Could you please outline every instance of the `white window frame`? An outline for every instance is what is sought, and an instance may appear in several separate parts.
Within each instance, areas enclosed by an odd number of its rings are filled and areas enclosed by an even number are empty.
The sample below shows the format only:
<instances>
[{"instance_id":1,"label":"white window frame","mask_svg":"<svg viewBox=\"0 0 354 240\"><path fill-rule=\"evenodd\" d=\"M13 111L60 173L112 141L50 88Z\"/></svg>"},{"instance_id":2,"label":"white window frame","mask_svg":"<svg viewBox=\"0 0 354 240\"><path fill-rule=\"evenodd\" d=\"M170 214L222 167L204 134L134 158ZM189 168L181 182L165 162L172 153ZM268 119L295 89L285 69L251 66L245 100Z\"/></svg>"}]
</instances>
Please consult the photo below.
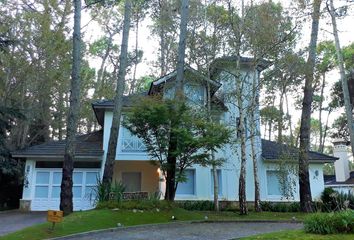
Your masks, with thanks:
<instances>
[{"instance_id":1,"label":"white window frame","mask_svg":"<svg viewBox=\"0 0 354 240\"><path fill-rule=\"evenodd\" d=\"M269 194L268 179L268 172L275 172L275 173L279 171L274 169L269 169L267 170L266 171L266 188L267 198L270 199L275 199L280 200L284 197L283 196L282 194L278 195L272 194L273 195ZM279 180L278 183L280 186ZM281 192L280 188L279 191Z\"/></svg>"},{"instance_id":2,"label":"white window frame","mask_svg":"<svg viewBox=\"0 0 354 240\"><path fill-rule=\"evenodd\" d=\"M195 196L196 196L197 189L196 186L197 172L195 168L187 168L186 170L185 168L185 172L187 170L192 171L194 172L193 177L193 193L191 194L183 194L185 193L181 194L177 193L178 186L177 185L176 194L174 194L180 198ZM180 184L179 182L178 185Z\"/></svg>"}]
</instances>

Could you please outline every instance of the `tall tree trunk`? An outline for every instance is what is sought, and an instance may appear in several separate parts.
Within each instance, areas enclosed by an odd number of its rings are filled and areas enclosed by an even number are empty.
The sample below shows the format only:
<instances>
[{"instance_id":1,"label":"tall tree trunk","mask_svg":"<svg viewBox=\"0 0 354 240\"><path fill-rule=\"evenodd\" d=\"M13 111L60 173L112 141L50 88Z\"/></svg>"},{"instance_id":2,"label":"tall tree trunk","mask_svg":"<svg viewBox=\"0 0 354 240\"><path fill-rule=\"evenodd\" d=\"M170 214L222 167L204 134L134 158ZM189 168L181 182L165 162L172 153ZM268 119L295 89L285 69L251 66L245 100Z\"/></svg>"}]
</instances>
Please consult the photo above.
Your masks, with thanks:
<instances>
[{"instance_id":1,"label":"tall tree trunk","mask_svg":"<svg viewBox=\"0 0 354 240\"><path fill-rule=\"evenodd\" d=\"M189 0L182 0L181 11L180 33L179 39L178 54L177 70L176 83L176 96L180 95L179 94L183 95L183 87L184 75L185 57L185 53L187 34L188 15L189 5Z\"/></svg>"},{"instance_id":2,"label":"tall tree trunk","mask_svg":"<svg viewBox=\"0 0 354 240\"><path fill-rule=\"evenodd\" d=\"M302 110L300 132L300 140L299 163L299 176L300 198L300 205L303 212L313 212L312 203L312 199L310 186L309 171L309 160L310 138L311 116L311 107L313 99L313 86L314 71L316 56L316 50L319 27L320 12L321 0L313 0L312 24L311 37L309 48L309 54L307 62L307 69L305 77L305 81L304 96L302 106Z\"/></svg>"},{"instance_id":3,"label":"tall tree trunk","mask_svg":"<svg viewBox=\"0 0 354 240\"><path fill-rule=\"evenodd\" d=\"M290 144L291 146L295 146L294 139L294 137L292 125L292 118L289 111L289 104L287 94L285 94L286 105L287 111L287 115L289 119L288 120L290 135Z\"/></svg>"},{"instance_id":4,"label":"tall tree trunk","mask_svg":"<svg viewBox=\"0 0 354 240\"><path fill-rule=\"evenodd\" d=\"M187 34L188 12L189 4L189 0L182 0L181 11L180 34L179 38L178 55L177 72L176 81L176 85L175 100L180 99L184 100L184 95L183 86L184 76L185 54L186 40ZM173 201L175 197L176 187L177 186L175 177L176 173L176 160L175 152L177 148L177 138L172 130L170 136L169 147L168 151L167 162L166 191L165 198L166 200ZM175 129L178 128L178 119L171 122L171 129ZM179 108L178 104L174 107Z\"/></svg>"},{"instance_id":5,"label":"tall tree trunk","mask_svg":"<svg viewBox=\"0 0 354 240\"><path fill-rule=\"evenodd\" d=\"M114 100L114 106L112 123L109 140L108 148L106 158L104 171L103 178L103 183L109 185L111 184L113 175L113 170L117 149L117 144L119 133L121 116L122 106L122 99L124 90L127 61L128 44L129 32L130 28L131 4L131 0L126 0L125 3L123 30L123 34L121 47L121 51L119 59L119 65L120 63L118 74L116 92Z\"/></svg>"},{"instance_id":6,"label":"tall tree trunk","mask_svg":"<svg viewBox=\"0 0 354 240\"><path fill-rule=\"evenodd\" d=\"M283 119L284 113L283 106L284 96L284 92L282 91L281 93L279 105L279 109L280 115L278 117L278 137L277 141L278 143L282 143L282 137L283 133L282 135L283 125Z\"/></svg>"},{"instance_id":7,"label":"tall tree trunk","mask_svg":"<svg viewBox=\"0 0 354 240\"><path fill-rule=\"evenodd\" d=\"M63 93L61 92L59 92L58 105L58 110L59 108L58 115L58 140L62 140L63 138L63 130L64 110L65 112Z\"/></svg>"},{"instance_id":8,"label":"tall tree trunk","mask_svg":"<svg viewBox=\"0 0 354 240\"><path fill-rule=\"evenodd\" d=\"M326 139L328 130L328 126L329 118L332 112L332 108L331 107L328 111L328 113L325 126L323 135L322 142L323 152L324 150L325 141Z\"/></svg>"},{"instance_id":9,"label":"tall tree trunk","mask_svg":"<svg viewBox=\"0 0 354 240\"><path fill-rule=\"evenodd\" d=\"M270 119L268 122L268 140L271 141L272 126L272 123Z\"/></svg>"},{"instance_id":10,"label":"tall tree trunk","mask_svg":"<svg viewBox=\"0 0 354 240\"><path fill-rule=\"evenodd\" d=\"M167 45L166 41L165 37L166 39L165 33L166 35L165 29L165 25L164 27L166 16L167 18L167 3L165 0L161 0L159 1L160 9L160 49L160 76L164 76L166 73L166 45Z\"/></svg>"},{"instance_id":11,"label":"tall tree trunk","mask_svg":"<svg viewBox=\"0 0 354 240\"><path fill-rule=\"evenodd\" d=\"M137 80L136 81L136 76L138 61L138 52L139 34L139 10L137 10L136 17L136 24L135 41L135 60L133 72L133 77L132 82L130 88L129 94L135 93L134 92L138 89L134 89L136 88L136 84Z\"/></svg>"},{"instance_id":12,"label":"tall tree trunk","mask_svg":"<svg viewBox=\"0 0 354 240\"><path fill-rule=\"evenodd\" d=\"M246 198L246 141L245 124L244 119L245 121L245 117L243 113L243 108L239 108L241 109L239 116L239 130L240 134L241 150L241 161L240 166L239 187L239 201L240 215L246 215L248 214L248 210ZM242 97L240 97L239 103L240 105L240 100L242 101ZM242 106L242 102L241 104L240 106Z\"/></svg>"},{"instance_id":13,"label":"tall tree trunk","mask_svg":"<svg viewBox=\"0 0 354 240\"><path fill-rule=\"evenodd\" d=\"M350 94L348 85L348 81L345 73L343 56L342 55L339 39L337 26L335 9L334 7L333 0L329 0L329 9L327 5L327 7L331 17L335 42L336 51L338 64L339 66L340 73L343 92L345 109L346 114L347 118L347 125L350 135L350 141L352 153L354 156L354 130L353 109L350 100Z\"/></svg>"},{"instance_id":14,"label":"tall tree trunk","mask_svg":"<svg viewBox=\"0 0 354 240\"><path fill-rule=\"evenodd\" d=\"M320 96L319 111L319 122L320 124L319 129L320 133L319 140L319 152L323 153L324 147L324 145L322 145L323 141L323 132L322 119L323 105L324 91L325 85L326 75L324 72L322 75L322 83Z\"/></svg>"},{"instance_id":15,"label":"tall tree trunk","mask_svg":"<svg viewBox=\"0 0 354 240\"><path fill-rule=\"evenodd\" d=\"M60 199L60 208L64 213L65 216L73 212L73 193L72 189L73 185L73 164L75 156L75 137L77 129L77 124L79 115L80 99L80 72L81 56L80 52L81 40L81 0L74 0L74 21L73 44L73 62L72 69L71 86L70 105L68 117L67 122L67 132L62 176Z\"/></svg>"},{"instance_id":16,"label":"tall tree trunk","mask_svg":"<svg viewBox=\"0 0 354 240\"><path fill-rule=\"evenodd\" d=\"M219 203L218 199L219 187L219 183L218 178L217 169L215 164L212 165L213 178L214 190L213 188L214 198L214 209L215 211L219 211ZM212 158L215 159L214 153L212 153Z\"/></svg>"},{"instance_id":17,"label":"tall tree trunk","mask_svg":"<svg viewBox=\"0 0 354 240\"><path fill-rule=\"evenodd\" d=\"M258 119L256 119L256 115L259 116L258 105L259 107L259 94L258 96L259 76L257 75L257 71L255 66L253 70L252 94L252 106L249 108L251 109L250 116L251 124L250 128L251 136L251 156L253 163L253 171L254 181L255 193L254 208L256 212L260 212L261 210L260 199L260 189L258 173L258 154L256 148L255 138L259 136L260 134L257 130L257 125ZM256 59L255 55L253 59Z\"/></svg>"},{"instance_id":18,"label":"tall tree trunk","mask_svg":"<svg viewBox=\"0 0 354 240\"><path fill-rule=\"evenodd\" d=\"M218 178L216 164L214 164L215 162L215 155L213 151L211 154L211 159L213 163L212 166L213 181L214 187L213 191L214 195L214 209L215 211L219 211L219 203L218 199L219 187L219 180ZM211 122L213 121L212 117L211 106L211 93L210 84L211 83L207 82L207 105L208 121ZM210 78L210 72L208 67L208 78Z\"/></svg>"}]
</instances>

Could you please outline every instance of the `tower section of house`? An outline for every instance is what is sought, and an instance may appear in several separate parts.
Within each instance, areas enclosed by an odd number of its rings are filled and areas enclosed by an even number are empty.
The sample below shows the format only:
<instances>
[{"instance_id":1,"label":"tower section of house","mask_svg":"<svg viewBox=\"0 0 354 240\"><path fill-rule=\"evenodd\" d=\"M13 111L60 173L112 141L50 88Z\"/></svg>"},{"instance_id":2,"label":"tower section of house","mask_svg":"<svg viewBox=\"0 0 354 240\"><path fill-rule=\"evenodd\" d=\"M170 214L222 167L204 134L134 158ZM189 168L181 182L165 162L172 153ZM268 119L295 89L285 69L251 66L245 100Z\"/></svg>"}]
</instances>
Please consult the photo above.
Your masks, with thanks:
<instances>
[{"instance_id":1,"label":"tower section of house","mask_svg":"<svg viewBox=\"0 0 354 240\"><path fill-rule=\"evenodd\" d=\"M335 139L333 142L334 147L333 150L333 155L340 159L335 162L334 166L335 170L335 175L325 175L325 186L330 187L339 192L354 194L354 171L350 171L350 165L353 161L353 157L347 145L347 141L340 139Z\"/></svg>"}]
</instances>

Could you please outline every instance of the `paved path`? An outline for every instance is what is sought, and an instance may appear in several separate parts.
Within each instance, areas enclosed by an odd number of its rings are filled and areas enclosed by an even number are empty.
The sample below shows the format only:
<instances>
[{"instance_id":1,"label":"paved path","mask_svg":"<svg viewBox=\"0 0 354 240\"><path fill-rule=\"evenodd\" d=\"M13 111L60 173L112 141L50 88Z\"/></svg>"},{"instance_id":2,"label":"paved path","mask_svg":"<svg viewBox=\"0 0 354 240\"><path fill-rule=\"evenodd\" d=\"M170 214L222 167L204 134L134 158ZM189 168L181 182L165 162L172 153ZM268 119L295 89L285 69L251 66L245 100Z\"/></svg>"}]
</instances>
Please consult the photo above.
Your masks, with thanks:
<instances>
[{"instance_id":1,"label":"paved path","mask_svg":"<svg viewBox=\"0 0 354 240\"><path fill-rule=\"evenodd\" d=\"M46 212L28 212L26 213L18 211L6 211L4 212L0 212L0 236L31 226L36 224L41 223L46 221Z\"/></svg>"},{"instance_id":2,"label":"paved path","mask_svg":"<svg viewBox=\"0 0 354 240\"><path fill-rule=\"evenodd\" d=\"M141 226L124 228L105 232L101 232L86 234L82 236L75 236L64 239L87 240L153 240L212 240L216 239L219 240L225 240L238 238L257 234L292 229L298 229L302 228L302 224L296 223L268 223L234 222L211 223L187 223L165 224L149 226Z\"/></svg>"}]
</instances>

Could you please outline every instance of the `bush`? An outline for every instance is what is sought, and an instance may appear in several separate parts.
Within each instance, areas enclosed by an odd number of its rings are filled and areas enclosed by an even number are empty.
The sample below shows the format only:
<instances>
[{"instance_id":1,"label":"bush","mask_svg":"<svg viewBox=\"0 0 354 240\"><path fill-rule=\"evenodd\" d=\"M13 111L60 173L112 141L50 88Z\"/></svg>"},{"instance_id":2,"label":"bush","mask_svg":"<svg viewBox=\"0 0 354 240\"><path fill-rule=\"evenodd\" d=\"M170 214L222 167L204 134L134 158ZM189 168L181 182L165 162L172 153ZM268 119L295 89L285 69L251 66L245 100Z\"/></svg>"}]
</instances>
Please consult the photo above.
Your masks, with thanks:
<instances>
[{"instance_id":1,"label":"bush","mask_svg":"<svg viewBox=\"0 0 354 240\"><path fill-rule=\"evenodd\" d=\"M354 195L350 194L342 193L343 192L340 193L336 191L331 188L325 188L321 195L321 198L322 204L320 204L322 208L321 210L326 212L337 211L342 211L348 209L354 209Z\"/></svg>"},{"instance_id":2,"label":"bush","mask_svg":"<svg viewBox=\"0 0 354 240\"><path fill-rule=\"evenodd\" d=\"M99 202L96 207L96 209L119 209L130 210L134 209L143 210L154 210L158 208L158 209L163 210L169 210L173 208L174 206L173 204L167 201L161 201L141 200L133 200L121 201L119 202L110 200L110 201Z\"/></svg>"},{"instance_id":3,"label":"bush","mask_svg":"<svg viewBox=\"0 0 354 240\"><path fill-rule=\"evenodd\" d=\"M99 177L97 180L97 185L93 188L93 192L90 194L89 199L94 198L95 203L98 203L110 201L115 201L120 202L123 198L123 193L125 190L125 186L120 182L114 181L114 183L110 183L110 184L103 183Z\"/></svg>"},{"instance_id":4,"label":"bush","mask_svg":"<svg viewBox=\"0 0 354 240\"><path fill-rule=\"evenodd\" d=\"M313 214L306 218L304 222L304 228L307 233L323 234L350 233L354 233L354 210L348 210L346 211L337 212L329 213L319 213Z\"/></svg>"},{"instance_id":5,"label":"bush","mask_svg":"<svg viewBox=\"0 0 354 240\"><path fill-rule=\"evenodd\" d=\"M177 206L186 210L195 211L210 211L214 210L214 203L211 201L178 201L180 202L176 202L176 204Z\"/></svg>"},{"instance_id":6,"label":"bush","mask_svg":"<svg viewBox=\"0 0 354 240\"><path fill-rule=\"evenodd\" d=\"M279 212L299 212L300 210L300 205L298 202L286 203L279 203L265 202L261 202L261 207L262 211Z\"/></svg>"}]
</instances>

